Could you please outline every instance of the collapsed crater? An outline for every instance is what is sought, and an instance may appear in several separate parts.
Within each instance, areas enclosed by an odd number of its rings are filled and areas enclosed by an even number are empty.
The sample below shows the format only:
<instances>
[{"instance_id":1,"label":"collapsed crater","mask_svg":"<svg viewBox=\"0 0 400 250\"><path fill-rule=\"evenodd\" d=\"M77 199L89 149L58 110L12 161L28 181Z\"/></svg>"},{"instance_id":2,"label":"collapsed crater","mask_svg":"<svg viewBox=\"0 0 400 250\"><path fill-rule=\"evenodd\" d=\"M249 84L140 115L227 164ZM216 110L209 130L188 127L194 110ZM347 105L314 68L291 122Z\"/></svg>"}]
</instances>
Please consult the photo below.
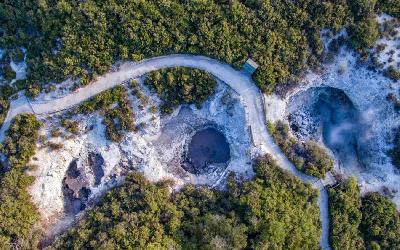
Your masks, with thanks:
<instances>
[{"instance_id":1,"label":"collapsed crater","mask_svg":"<svg viewBox=\"0 0 400 250\"><path fill-rule=\"evenodd\" d=\"M215 170L215 167L225 167L230 158L230 151L229 144L224 134L216 129L211 127L209 127L197 131L192 137L188 147L186 155L187 161L183 166L185 170L193 174L204 174L209 173Z\"/></svg>"},{"instance_id":2,"label":"collapsed crater","mask_svg":"<svg viewBox=\"0 0 400 250\"><path fill-rule=\"evenodd\" d=\"M63 188L64 204L65 214L76 214L85 209L89 200L89 196L92 194L91 188L99 185L104 174L103 166L105 161L101 154L93 152L89 152L86 160L74 159L69 165L62 183Z\"/></svg>"},{"instance_id":3,"label":"collapsed crater","mask_svg":"<svg viewBox=\"0 0 400 250\"><path fill-rule=\"evenodd\" d=\"M359 154L360 146L360 141L363 131L359 113L353 103L344 91L336 88L335 87L313 87L295 94L289 100L288 111L288 118L291 129L299 138L306 139L322 140L327 147L332 151L338 161L340 166L347 168L360 166Z\"/></svg>"}]
</instances>

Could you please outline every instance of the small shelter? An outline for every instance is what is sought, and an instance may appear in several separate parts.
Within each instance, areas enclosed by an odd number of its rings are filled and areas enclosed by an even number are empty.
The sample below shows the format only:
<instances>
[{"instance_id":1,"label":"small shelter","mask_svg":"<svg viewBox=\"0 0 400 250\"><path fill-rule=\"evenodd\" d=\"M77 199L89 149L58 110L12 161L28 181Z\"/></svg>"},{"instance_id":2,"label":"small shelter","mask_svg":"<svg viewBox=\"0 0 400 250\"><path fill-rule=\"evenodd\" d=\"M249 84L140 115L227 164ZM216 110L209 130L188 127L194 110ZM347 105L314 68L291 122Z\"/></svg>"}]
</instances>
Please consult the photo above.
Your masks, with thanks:
<instances>
[{"instance_id":1,"label":"small shelter","mask_svg":"<svg viewBox=\"0 0 400 250\"><path fill-rule=\"evenodd\" d=\"M242 69L247 73L250 75L253 75L255 71L256 71L259 66L257 63L250 58L249 57L243 66Z\"/></svg>"}]
</instances>

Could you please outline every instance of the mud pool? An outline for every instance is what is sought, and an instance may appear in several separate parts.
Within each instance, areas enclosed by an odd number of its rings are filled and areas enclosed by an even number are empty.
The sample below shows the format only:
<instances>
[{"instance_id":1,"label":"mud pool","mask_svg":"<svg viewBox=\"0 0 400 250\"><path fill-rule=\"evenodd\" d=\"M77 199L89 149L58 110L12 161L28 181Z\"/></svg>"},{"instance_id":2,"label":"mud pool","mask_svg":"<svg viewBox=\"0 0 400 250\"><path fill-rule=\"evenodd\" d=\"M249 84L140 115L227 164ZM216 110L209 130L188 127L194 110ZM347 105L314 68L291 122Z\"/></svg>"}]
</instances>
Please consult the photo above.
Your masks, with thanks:
<instances>
[{"instance_id":1,"label":"mud pool","mask_svg":"<svg viewBox=\"0 0 400 250\"><path fill-rule=\"evenodd\" d=\"M206 128L196 132L191 139L188 148L187 157L190 164L186 164L184 168L188 171L194 174L201 174L208 173L210 169L210 164L222 164L227 163L230 158L230 152L229 145L223 133L213 128Z\"/></svg>"}]
</instances>

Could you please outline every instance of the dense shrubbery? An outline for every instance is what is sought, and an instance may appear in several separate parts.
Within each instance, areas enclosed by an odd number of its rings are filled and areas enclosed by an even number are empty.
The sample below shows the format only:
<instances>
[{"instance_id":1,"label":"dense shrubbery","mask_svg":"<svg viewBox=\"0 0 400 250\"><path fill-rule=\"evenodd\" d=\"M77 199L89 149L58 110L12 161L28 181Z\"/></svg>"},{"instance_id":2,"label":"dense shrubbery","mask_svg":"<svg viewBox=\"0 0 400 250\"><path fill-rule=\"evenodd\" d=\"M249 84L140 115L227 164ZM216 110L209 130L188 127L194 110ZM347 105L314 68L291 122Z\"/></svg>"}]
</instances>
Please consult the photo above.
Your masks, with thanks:
<instances>
[{"instance_id":1,"label":"dense shrubbery","mask_svg":"<svg viewBox=\"0 0 400 250\"><path fill-rule=\"evenodd\" d=\"M365 51L369 48L371 48L379 37L379 26L375 18L367 18L361 20L353 25L351 25L349 29L350 37L350 44L353 48L361 51Z\"/></svg>"},{"instance_id":2,"label":"dense shrubbery","mask_svg":"<svg viewBox=\"0 0 400 250\"><path fill-rule=\"evenodd\" d=\"M0 246L4 249L35 249L40 237L40 235L35 232L34 226L37 222L39 218L39 214L37 209L31 201L31 197L26 189L33 183L33 177L27 176L21 169L13 168L5 173L0 175ZM11 247L12 244L14 248Z\"/></svg>"},{"instance_id":3,"label":"dense shrubbery","mask_svg":"<svg viewBox=\"0 0 400 250\"><path fill-rule=\"evenodd\" d=\"M400 249L400 217L395 204L387 198L377 193L371 193L362 198L362 211L363 217L361 225L361 230L364 236L364 239L367 249Z\"/></svg>"},{"instance_id":4,"label":"dense shrubbery","mask_svg":"<svg viewBox=\"0 0 400 250\"><path fill-rule=\"evenodd\" d=\"M214 93L216 85L216 81L209 73L196 69L181 67L175 67L177 68L163 69L149 73L145 81L146 84L152 87L157 93L163 101L163 104L161 108L164 113L171 113L174 107L180 104L190 104L194 103L199 106L212 94Z\"/></svg>"},{"instance_id":5,"label":"dense shrubbery","mask_svg":"<svg viewBox=\"0 0 400 250\"><path fill-rule=\"evenodd\" d=\"M3 123L7 115L9 108L10 105L9 98L16 92L15 89L7 85L3 85L1 86L0 87L0 128Z\"/></svg>"},{"instance_id":6,"label":"dense shrubbery","mask_svg":"<svg viewBox=\"0 0 400 250\"><path fill-rule=\"evenodd\" d=\"M330 241L332 249L364 249L364 244L363 239L359 228L362 217L360 192L355 179L352 178L341 183L337 187L328 189L329 195L329 212L331 220L330 221Z\"/></svg>"},{"instance_id":7,"label":"dense shrubbery","mask_svg":"<svg viewBox=\"0 0 400 250\"><path fill-rule=\"evenodd\" d=\"M109 139L113 141L120 141L126 131L133 131L135 128L135 126L133 118L134 116L127 93L125 88L121 86L116 86L97 95L90 100L86 101L77 108L77 112L87 114L99 110L104 118L104 122L106 126L106 134Z\"/></svg>"},{"instance_id":8,"label":"dense shrubbery","mask_svg":"<svg viewBox=\"0 0 400 250\"><path fill-rule=\"evenodd\" d=\"M269 249L319 249L320 226L319 221L319 211L316 203L317 197L316 191L280 170L270 156L266 156L255 163L256 176L254 180L242 183L237 183L231 175L227 191L219 191L202 187L186 186L181 191L171 194L169 187L171 183L167 181L151 184L141 175L136 173L129 175L123 185L107 193L100 205L89 212L86 219L56 242L55 247L59 249L71 249L94 248L111 249L115 248L130 249L256 249L264 248Z\"/></svg>"},{"instance_id":9,"label":"dense shrubbery","mask_svg":"<svg viewBox=\"0 0 400 250\"><path fill-rule=\"evenodd\" d=\"M388 77L396 81L400 80L400 70L395 68L394 66L389 66L391 67L388 67L385 73Z\"/></svg>"},{"instance_id":10,"label":"dense shrubbery","mask_svg":"<svg viewBox=\"0 0 400 250\"><path fill-rule=\"evenodd\" d=\"M351 0L353 1L348 1L352 12L354 16L354 23L351 24L348 30L350 38L350 46L355 49L363 53L363 56L366 56L369 48L371 48L379 37L379 26L377 21L374 16L377 2L377 0Z\"/></svg>"},{"instance_id":11,"label":"dense shrubbery","mask_svg":"<svg viewBox=\"0 0 400 250\"><path fill-rule=\"evenodd\" d=\"M360 199L360 192L355 179L351 179L342 183L338 186L329 190L329 207L331 219L331 233L330 238L333 249L400 249L400 219L399 214L396 210L395 204L385 197L377 193L370 193Z\"/></svg>"},{"instance_id":12,"label":"dense shrubbery","mask_svg":"<svg viewBox=\"0 0 400 250\"><path fill-rule=\"evenodd\" d=\"M30 157L34 154L36 146L36 141L38 137L38 130L40 126L40 122L36 120L35 115L26 114L17 116L12 122L3 146L3 151L9 159L9 164L10 170L6 170L4 173L0 174L0 245L2 249L35 249L40 238L39 232L34 227L39 217L38 211L31 201L27 189L33 183L33 177L27 176L24 172L27 166Z\"/></svg>"},{"instance_id":13,"label":"dense shrubbery","mask_svg":"<svg viewBox=\"0 0 400 250\"><path fill-rule=\"evenodd\" d=\"M351 0L353 1L349 1L349 5L352 12L353 12L355 20L361 20L368 17L372 17L375 11L375 7L377 0Z\"/></svg>"},{"instance_id":14,"label":"dense shrubbery","mask_svg":"<svg viewBox=\"0 0 400 250\"><path fill-rule=\"evenodd\" d=\"M196 1L171 0L161 1L148 0L128 1L102 1L98 0L76 1L71 0L57 1L44 0L38 1L17 0L0 3L1 28L5 31L0 38L0 47L10 48L25 47L28 51L27 55L28 71L30 84L62 79L71 75L81 77L83 85L92 78L107 71L114 62L119 59L139 60L146 57L176 53L204 54L239 67L250 54L261 65L254 78L264 91L273 91L277 85L287 82L291 75L299 73L310 62L315 62L320 55L320 38L316 35L322 27L329 27L337 30L352 19L346 1L314 1L310 0L294 1L252 1L248 0L216 1L212 0Z\"/></svg>"},{"instance_id":15,"label":"dense shrubbery","mask_svg":"<svg viewBox=\"0 0 400 250\"><path fill-rule=\"evenodd\" d=\"M9 165L13 167L25 167L25 165L29 160L35 153L36 146L36 142L38 139L38 131L41 125L41 124L36 118L33 114L23 114L14 118L14 119L8 131L7 130L7 135L4 141L2 149L3 153L7 155Z\"/></svg>"},{"instance_id":16,"label":"dense shrubbery","mask_svg":"<svg viewBox=\"0 0 400 250\"><path fill-rule=\"evenodd\" d=\"M1 69L0 74L2 74L3 75L5 80L10 81L16 78L16 73L9 64L6 64L2 65L2 71Z\"/></svg>"},{"instance_id":17,"label":"dense shrubbery","mask_svg":"<svg viewBox=\"0 0 400 250\"><path fill-rule=\"evenodd\" d=\"M400 1L396 0L378 0L377 3L378 9L383 12L387 13L395 17L400 18Z\"/></svg>"},{"instance_id":18,"label":"dense shrubbery","mask_svg":"<svg viewBox=\"0 0 400 250\"><path fill-rule=\"evenodd\" d=\"M0 127L1 127L7 115L9 109L9 105L10 105L8 100L1 98L0 99Z\"/></svg>"},{"instance_id":19,"label":"dense shrubbery","mask_svg":"<svg viewBox=\"0 0 400 250\"><path fill-rule=\"evenodd\" d=\"M279 121L274 124L270 123L268 125L268 129L275 141L282 150L298 169L305 172L307 174L321 178L325 178L325 174L329 171L333 169L333 161L328 153L316 143L311 141L308 141L304 143L299 141L294 137L290 136L289 131L289 126L281 121Z\"/></svg>"}]
</instances>

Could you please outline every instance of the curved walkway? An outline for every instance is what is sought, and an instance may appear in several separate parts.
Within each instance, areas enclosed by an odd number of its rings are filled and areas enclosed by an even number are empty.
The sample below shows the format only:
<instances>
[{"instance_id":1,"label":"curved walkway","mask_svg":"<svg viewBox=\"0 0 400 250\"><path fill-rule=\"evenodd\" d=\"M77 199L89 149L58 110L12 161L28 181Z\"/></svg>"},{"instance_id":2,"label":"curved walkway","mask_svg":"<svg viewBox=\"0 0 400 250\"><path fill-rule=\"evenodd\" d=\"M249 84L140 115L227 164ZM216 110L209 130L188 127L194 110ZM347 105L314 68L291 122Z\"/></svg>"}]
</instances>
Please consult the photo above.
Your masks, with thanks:
<instances>
[{"instance_id":1,"label":"curved walkway","mask_svg":"<svg viewBox=\"0 0 400 250\"><path fill-rule=\"evenodd\" d=\"M262 94L251 78L251 77L233 68L229 65L207 57L180 54L152 58L135 63L126 63L122 65L118 71L105 74L94 82L78 91L59 98L42 103L38 102L33 102L29 103L22 93L19 98L11 103L10 110L0 131L0 141L4 140L4 133L10 124L13 117L20 113L48 114L67 109L105 90L115 86L128 79L138 77L155 70L177 66L182 66L195 68L207 71L227 84L240 95L241 99L246 111L246 118L249 125L251 125L251 132L255 146L263 153L268 153L273 155L280 167L290 172L304 182L308 183L320 190L320 194L318 202L320 209L320 217L322 225L322 233L320 243L322 249L329 249L329 244L328 240L329 230L328 202L327 193L324 187L324 181L307 175L297 170L275 143L272 137L267 131Z\"/></svg>"}]
</instances>

